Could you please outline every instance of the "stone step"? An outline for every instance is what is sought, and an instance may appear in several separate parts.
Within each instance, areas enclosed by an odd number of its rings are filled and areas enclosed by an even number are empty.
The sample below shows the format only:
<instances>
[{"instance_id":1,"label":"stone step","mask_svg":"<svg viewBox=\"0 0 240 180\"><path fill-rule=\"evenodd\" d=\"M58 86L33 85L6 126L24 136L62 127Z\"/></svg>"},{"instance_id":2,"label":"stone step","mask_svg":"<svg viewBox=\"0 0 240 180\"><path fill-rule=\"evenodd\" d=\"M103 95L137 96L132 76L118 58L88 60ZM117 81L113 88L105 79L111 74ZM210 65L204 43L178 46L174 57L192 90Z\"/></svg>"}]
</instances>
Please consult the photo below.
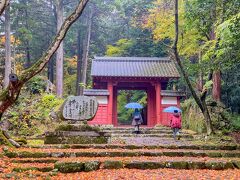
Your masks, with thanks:
<instances>
[{"instance_id":1,"label":"stone step","mask_svg":"<svg viewBox=\"0 0 240 180\"><path fill-rule=\"evenodd\" d=\"M66 137L72 136L76 136L99 137L102 135L106 136L110 136L110 134L124 134L122 135L136 134L135 131L130 131L126 130L120 131L122 130L113 131L109 131L109 130L107 131L102 131L98 133L99 132L91 131L64 131L50 132L46 132L45 135L48 136L68 136ZM147 136L147 135L151 136L153 134L159 135L163 135L167 134L167 135L171 134L172 136L172 131L170 130L152 131L140 130L139 135L143 134ZM188 133L180 132L180 134L185 135L189 135Z\"/></svg>"},{"instance_id":2,"label":"stone step","mask_svg":"<svg viewBox=\"0 0 240 180\"><path fill-rule=\"evenodd\" d=\"M76 131L61 131L57 132L50 132L45 136L44 140L44 144L61 144L59 143L66 144L90 144L88 143L95 144L105 144L109 142L109 135L105 136L101 135L101 136L97 133L91 133L91 136L88 136L89 133L82 132Z\"/></svg>"},{"instance_id":3,"label":"stone step","mask_svg":"<svg viewBox=\"0 0 240 180\"><path fill-rule=\"evenodd\" d=\"M179 169L209 169L213 170L234 169L240 169L240 161L236 160L228 161L221 160L221 161L217 160L213 160L205 161L195 159L197 160L162 160L158 161L148 160L127 160L129 161L121 160L106 160L100 161L102 160L79 161L81 160L76 161L72 160L73 161L59 161L53 164L50 164L44 167L32 164L28 164L28 166L23 168L21 166L13 168L12 171L19 172L30 170L36 170L46 172L55 169L62 173L66 173L85 172L93 171L101 169L123 169L121 168L130 169L143 169L141 170L150 169L160 169L164 168Z\"/></svg>"},{"instance_id":4,"label":"stone step","mask_svg":"<svg viewBox=\"0 0 240 180\"><path fill-rule=\"evenodd\" d=\"M32 146L25 146L37 149L68 149L66 148L73 149L90 149L88 148L95 149L184 149L203 150L239 150L240 148L240 146L235 144L231 145L222 145L200 144L202 145L194 144L189 144L183 145L179 144L169 145L147 145L143 146L139 145L134 145L116 144L49 144L51 145Z\"/></svg>"},{"instance_id":5,"label":"stone step","mask_svg":"<svg viewBox=\"0 0 240 180\"><path fill-rule=\"evenodd\" d=\"M51 164L55 163L59 161L69 162L74 161L92 161L97 160L103 162L106 160L115 161L113 160L124 161L156 161L154 162L169 161L173 160L176 161L202 161L206 162L213 161L220 161L224 162L235 161L240 161L240 158L230 157L223 158L213 157L182 157L180 156L174 157L174 159L170 156L151 156L153 157L147 156L143 156L125 157L121 157L115 156L117 157L58 157L38 158L11 158L10 162L12 163L19 164L25 164L25 165L33 163L41 165L47 164Z\"/></svg>"},{"instance_id":6,"label":"stone step","mask_svg":"<svg viewBox=\"0 0 240 180\"><path fill-rule=\"evenodd\" d=\"M61 159L53 158L54 159L46 158L43 159L39 158L24 158L20 159L16 158L18 159L14 159L10 162L15 163L25 163L23 164L32 163L40 163L49 164L54 163L60 160Z\"/></svg>"},{"instance_id":7,"label":"stone step","mask_svg":"<svg viewBox=\"0 0 240 180\"><path fill-rule=\"evenodd\" d=\"M140 134L172 134L172 131L170 130L144 130L140 129ZM125 134L132 134L136 131L132 130L106 130L101 132L105 133L120 134L120 133ZM184 134L188 134L186 133L181 133Z\"/></svg>"},{"instance_id":8,"label":"stone step","mask_svg":"<svg viewBox=\"0 0 240 180\"><path fill-rule=\"evenodd\" d=\"M115 134L110 134L112 138L113 137L152 137L167 138L173 138L173 135L171 134L121 134L113 133ZM181 134L180 137L186 139L193 139L193 136L188 134Z\"/></svg>"},{"instance_id":9,"label":"stone step","mask_svg":"<svg viewBox=\"0 0 240 180\"><path fill-rule=\"evenodd\" d=\"M93 131L84 132L80 131L64 131L50 132L46 132L45 135L48 136L63 136L70 137L74 136L89 137L100 137L101 135L108 136L114 135L119 136L139 135L146 136L150 137L155 136L157 137L166 135L167 136L172 135L172 131L171 130L159 131L149 131L141 130L137 135L134 131L130 131L126 130L122 131L118 130L119 131L103 131L98 133ZM181 136L193 136L188 134L180 132Z\"/></svg>"},{"instance_id":10,"label":"stone step","mask_svg":"<svg viewBox=\"0 0 240 180\"><path fill-rule=\"evenodd\" d=\"M44 152L40 149L35 149L34 153L30 151L25 151L24 149L20 151L7 151L5 152L5 156L12 158L46 158L53 157L57 158L62 157L137 157L142 156L157 157L161 156L176 157L180 157L178 156L185 157L217 157L230 158L228 157L240 158L240 151L236 150L235 151L213 150L194 150L184 149L180 150L166 149L156 149L150 150L146 149L138 150L133 150L111 149L101 149L103 150L95 149L69 149L71 150L65 149L45 149Z\"/></svg>"},{"instance_id":11,"label":"stone step","mask_svg":"<svg viewBox=\"0 0 240 180\"><path fill-rule=\"evenodd\" d=\"M134 130L134 127L132 126L128 127L101 127L100 129L105 131L106 130ZM171 128L169 127L164 126L156 127L145 127L140 125L140 128L144 130L168 130Z\"/></svg>"},{"instance_id":12,"label":"stone step","mask_svg":"<svg viewBox=\"0 0 240 180\"><path fill-rule=\"evenodd\" d=\"M88 143L95 144L100 144L113 143L112 139L117 138L152 138L165 139L170 138L170 142L173 138L172 134L132 134L112 133L104 133L104 135L92 134L90 134L94 136L84 136L82 135L86 133L85 132L71 131L60 131L57 133L58 134L54 133L53 134L49 133L45 136L44 143L47 144L61 144L59 143L66 144L90 144ZM182 140L189 140L193 139L193 136L188 134L181 134L180 136ZM121 140L127 141L129 139L124 140L124 139Z\"/></svg>"},{"instance_id":13,"label":"stone step","mask_svg":"<svg viewBox=\"0 0 240 180\"><path fill-rule=\"evenodd\" d=\"M21 167L21 166L13 168L12 171L12 172L16 172L21 173L27 171L36 171L45 172L49 172L53 170L54 168L54 164L50 165L52 164L45 165L40 167L35 164L36 165L31 164L27 165L29 164L24 164L25 167Z\"/></svg>"}]
</instances>

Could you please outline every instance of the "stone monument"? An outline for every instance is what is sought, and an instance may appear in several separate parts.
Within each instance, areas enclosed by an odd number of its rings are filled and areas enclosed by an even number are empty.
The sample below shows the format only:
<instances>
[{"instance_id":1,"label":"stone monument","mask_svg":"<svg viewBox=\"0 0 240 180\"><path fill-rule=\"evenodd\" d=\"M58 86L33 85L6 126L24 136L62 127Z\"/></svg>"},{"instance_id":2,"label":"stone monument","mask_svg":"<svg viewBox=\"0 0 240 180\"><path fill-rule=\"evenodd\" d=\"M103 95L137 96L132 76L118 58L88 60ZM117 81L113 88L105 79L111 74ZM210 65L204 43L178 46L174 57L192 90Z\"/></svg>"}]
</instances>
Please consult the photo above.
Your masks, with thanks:
<instances>
[{"instance_id":1,"label":"stone monument","mask_svg":"<svg viewBox=\"0 0 240 180\"><path fill-rule=\"evenodd\" d=\"M70 96L64 103L62 113L64 119L68 120L77 121L92 120L96 114L98 106L98 103L96 98L95 97L81 96Z\"/></svg>"},{"instance_id":2,"label":"stone monument","mask_svg":"<svg viewBox=\"0 0 240 180\"><path fill-rule=\"evenodd\" d=\"M95 97L83 96L71 96L63 103L62 110L62 116L64 120L70 120L71 123L62 124L57 127L54 132L45 132L45 139L44 143L47 144L98 144L107 143L109 138L107 134L101 132L99 127L87 125L86 121L92 120L96 114L98 106L97 100Z\"/></svg>"}]
</instances>

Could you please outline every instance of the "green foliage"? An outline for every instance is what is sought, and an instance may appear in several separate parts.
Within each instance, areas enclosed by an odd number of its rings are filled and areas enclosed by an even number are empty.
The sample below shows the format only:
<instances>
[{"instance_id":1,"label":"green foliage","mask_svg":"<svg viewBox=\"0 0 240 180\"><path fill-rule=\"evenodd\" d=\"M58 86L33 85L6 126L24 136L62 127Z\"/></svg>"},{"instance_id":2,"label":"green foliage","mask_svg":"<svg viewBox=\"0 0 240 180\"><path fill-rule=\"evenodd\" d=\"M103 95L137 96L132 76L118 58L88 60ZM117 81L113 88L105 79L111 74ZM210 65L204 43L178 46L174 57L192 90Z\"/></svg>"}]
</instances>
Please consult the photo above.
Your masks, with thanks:
<instances>
[{"instance_id":1,"label":"green foliage","mask_svg":"<svg viewBox=\"0 0 240 180\"><path fill-rule=\"evenodd\" d=\"M1 129L0 130L0 145L5 145L13 147L6 137L4 135Z\"/></svg>"},{"instance_id":2,"label":"green foliage","mask_svg":"<svg viewBox=\"0 0 240 180\"><path fill-rule=\"evenodd\" d=\"M222 64L221 65L222 69L229 69L236 65L235 64L240 62L239 60L240 58L240 52L239 48L240 44L240 30L239 32L240 26L240 13L239 13L227 20L218 26L217 31L217 36L220 40L219 45L219 49L217 50L217 54L218 62Z\"/></svg>"},{"instance_id":3,"label":"green foliage","mask_svg":"<svg viewBox=\"0 0 240 180\"><path fill-rule=\"evenodd\" d=\"M63 101L57 98L56 97L55 95L51 94L43 94L41 100L41 102L40 102L43 107L43 108L47 109L51 109L57 106L63 102Z\"/></svg>"},{"instance_id":4,"label":"green foliage","mask_svg":"<svg viewBox=\"0 0 240 180\"><path fill-rule=\"evenodd\" d=\"M26 89L27 91L32 93L35 94L39 93L44 91L46 87L46 81L45 81L43 76L35 76L26 83Z\"/></svg>"},{"instance_id":5,"label":"green foliage","mask_svg":"<svg viewBox=\"0 0 240 180\"><path fill-rule=\"evenodd\" d=\"M17 49L20 52L25 54L29 50L31 60L37 59L43 52L47 48L51 41L51 38L55 32L54 28L56 27L55 18L53 15L53 10L50 6L46 4L46 1L33 1L27 0L25 1L15 1L11 3L11 12L12 22L11 29L15 34L17 38L21 42ZM45 13L36 13L40 8ZM26 57L22 60L26 62Z\"/></svg>"},{"instance_id":6,"label":"green foliage","mask_svg":"<svg viewBox=\"0 0 240 180\"><path fill-rule=\"evenodd\" d=\"M71 95L75 94L76 86L76 77L75 73L74 75L65 74L64 81L64 92L65 96Z\"/></svg>"},{"instance_id":7,"label":"green foliage","mask_svg":"<svg viewBox=\"0 0 240 180\"><path fill-rule=\"evenodd\" d=\"M18 30L19 34L19 38L20 42L24 42L28 40L29 41L33 40L32 39L32 35L30 31L31 30L29 30L25 27L20 27Z\"/></svg>"},{"instance_id":8,"label":"green foliage","mask_svg":"<svg viewBox=\"0 0 240 180\"><path fill-rule=\"evenodd\" d=\"M210 111L212 120L213 127L215 131L220 131L224 133L227 133L235 131L240 131L240 116L235 114L232 114L229 110L225 108L223 104L216 102L215 102L208 98L207 102L209 111ZM206 132L206 126L205 128L204 118L195 102L192 98L189 99L184 101L181 105L181 107L183 111L182 120L183 118L183 127L197 132L200 133Z\"/></svg>"},{"instance_id":9,"label":"green foliage","mask_svg":"<svg viewBox=\"0 0 240 180\"><path fill-rule=\"evenodd\" d=\"M230 130L232 131L236 131L239 132L240 130L240 116L238 115L233 115L231 118L231 126Z\"/></svg>"},{"instance_id":10,"label":"green foliage","mask_svg":"<svg viewBox=\"0 0 240 180\"><path fill-rule=\"evenodd\" d=\"M209 81L207 81L204 86L205 89L210 89L212 87L213 81L211 80Z\"/></svg>"},{"instance_id":11,"label":"green foliage","mask_svg":"<svg viewBox=\"0 0 240 180\"><path fill-rule=\"evenodd\" d=\"M122 56L126 55L127 50L132 46L133 42L131 40L125 39L121 39L116 42L116 46L108 45L107 48L106 55L109 56Z\"/></svg>"},{"instance_id":12,"label":"green foliage","mask_svg":"<svg viewBox=\"0 0 240 180\"><path fill-rule=\"evenodd\" d=\"M238 114L240 114L240 95L239 97L240 91L240 73L239 69L240 67L240 63L238 63L230 69L226 69L223 73L222 71L222 100L226 106L230 109L231 112Z\"/></svg>"},{"instance_id":13,"label":"green foliage","mask_svg":"<svg viewBox=\"0 0 240 180\"><path fill-rule=\"evenodd\" d=\"M118 105L117 107L118 117L118 122L121 124L131 124L132 120L132 115L134 111L134 109L127 109L126 110L125 105L131 102L136 102L140 103L144 107L146 106L147 102L146 103L147 96L145 91L137 90L120 90L118 93L117 101Z\"/></svg>"},{"instance_id":14,"label":"green foliage","mask_svg":"<svg viewBox=\"0 0 240 180\"><path fill-rule=\"evenodd\" d=\"M181 102L181 107L183 111L182 118L183 128L192 130L199 133L204 133L206 132L206 128L203 115L201 114L200 110L193 99L191 98L187 100L185 100L182 104Z\"/></svg>"},{"instance_id":15,"label":"green foliage","mask_svg":"<svg viewBox=\"0 0 240 180\"><path fill-rule=\"evenodd\" d=\"M10 122L10 130L14 135L21 136L31 136L43 133L45 129L43 128L49 128L53 127L51 126L47 127L47 123L48 124L52 124L52 120L50 114L56 112L59 107L63 102L63 100L61 99L56 98L56 96L51 94L38 94L34 95L26 94L26 92L25 92L24 96L20 96L19 101L18 99L17 104L8 111L3 118L3 120L6 120ZM42 125L46 125L45 127Z\"/></svg>"}]
</instances>

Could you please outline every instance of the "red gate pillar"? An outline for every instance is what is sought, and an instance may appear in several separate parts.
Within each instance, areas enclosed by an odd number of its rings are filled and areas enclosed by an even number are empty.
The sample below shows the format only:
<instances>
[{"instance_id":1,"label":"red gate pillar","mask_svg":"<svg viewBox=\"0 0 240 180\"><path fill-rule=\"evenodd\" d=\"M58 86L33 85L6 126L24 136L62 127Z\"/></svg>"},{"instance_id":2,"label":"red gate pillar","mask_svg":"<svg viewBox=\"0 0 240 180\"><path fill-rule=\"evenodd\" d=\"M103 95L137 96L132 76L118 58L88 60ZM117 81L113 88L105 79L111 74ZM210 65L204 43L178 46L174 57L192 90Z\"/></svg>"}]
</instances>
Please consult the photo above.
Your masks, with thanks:
<instances>
[{"instance_id":1,"label":"red gate pillar","mask_svg":"<svg viewBox=\"0 0 240 180\"><path fill-rule=\"evenodd\" d=\"M112 82L108 82L108 86L107 87L109 92L108 107L108 124L113 124L113 84Z\"/></svg>"},{"instance_id":2,"label":"red gate pillar","mask_svg":"<svg viewBox=\"0 0 240 180\"><path fill-rule=\"evenodd\" d=\"M155 86L156 96L156 122L157 124L161 124L161 108L162 110L161 105L161 85L158 81Z\"/></svg>"},{"instance_id":3,"label":"red gate pillar","mask_svg":"<svg viewBox=\"0 0 240 180\"><path fill-rule=\"evenodd\" d=\"M117 114L117 88L115 84L114 83L113 92L113 108L112 123L115 127L116 126L118 125Z\"/></svg>"},{"instance_id":4,"label":"red gate pillar","mask_svg":"<svg viewBox=\"0 0 240 180\"><path fill-rule=\"evenodd\" d=\"M148 87L147 94L147 126L152 127L150 126L154 126L154 121L153 123L154 118L153 107L154 109L153 102L154 101L152 97L152 96L154 92L154 89L152 87Z\"/></svg>"}]
</instances>

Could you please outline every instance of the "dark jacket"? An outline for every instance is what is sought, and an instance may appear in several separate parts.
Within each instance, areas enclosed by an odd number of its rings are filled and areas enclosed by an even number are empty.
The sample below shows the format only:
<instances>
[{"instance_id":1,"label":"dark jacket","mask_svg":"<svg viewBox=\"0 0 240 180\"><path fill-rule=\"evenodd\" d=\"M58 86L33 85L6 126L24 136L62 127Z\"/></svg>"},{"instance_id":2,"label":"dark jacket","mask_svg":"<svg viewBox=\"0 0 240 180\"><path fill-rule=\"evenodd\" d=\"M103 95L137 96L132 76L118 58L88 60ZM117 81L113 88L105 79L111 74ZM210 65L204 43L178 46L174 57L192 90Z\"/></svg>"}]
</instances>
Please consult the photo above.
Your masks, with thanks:
<instances>
[{"instance_id":1,"label":"dark jacket","mask_svg":"<svg viewBox=\"0 0 240 180\"><path fill-rule=\"evenodd\" d=\"M135 111L133 114L132 125L137 126L135 125L139 125L143 123L143 120L140 112L139 111Z\"/></svg>"}]
</instances>

